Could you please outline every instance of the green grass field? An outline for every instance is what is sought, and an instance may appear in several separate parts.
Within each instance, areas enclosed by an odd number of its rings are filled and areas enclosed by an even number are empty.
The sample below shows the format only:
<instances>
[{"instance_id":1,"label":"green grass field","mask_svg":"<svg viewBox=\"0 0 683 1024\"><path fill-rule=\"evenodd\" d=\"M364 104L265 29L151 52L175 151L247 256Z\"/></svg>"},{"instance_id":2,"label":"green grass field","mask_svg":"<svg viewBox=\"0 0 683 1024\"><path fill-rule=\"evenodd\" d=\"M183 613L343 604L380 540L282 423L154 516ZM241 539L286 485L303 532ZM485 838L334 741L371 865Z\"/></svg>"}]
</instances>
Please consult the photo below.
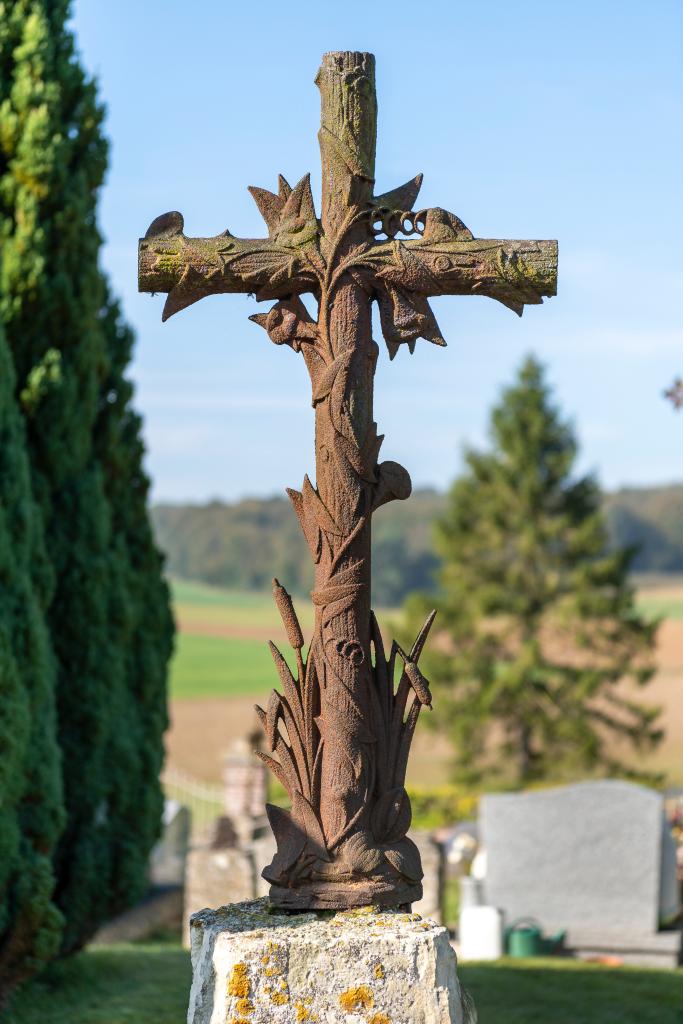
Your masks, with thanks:
<instances>
[{"instance_id":1,"label":"green grass field","mask_svg":"<svg viewBox=\"0 0 683 1024\"><path fill-rule=\"evenodd\" d=\"M569 960L545 960L529 961L501 961L495 964L470 964L459 967L460 978L475 998L481 1024L680 1024L683 1011L683 970L667 971L604 968ZM190 984L189 956L175 940L166 942L120 945L93 949L52 966L16 996L3 1019L6 1024L184 1024Z\"/></svg>"},{"instance_id":2,"label":"green grass field","mask_svg":"<svg viewBox=\"0 0 683 1024\"><path fill-rule=\"evenodd\" d=\"M268 692L277 679L267 640L272 639L280 646L285 657L291 660L291 653L282 641L282 626L273 597L269 594L235 592L184 581L172 581L174 611L180 626L176 639L176 649L171 668L170 693L172 698L258 696ZM297 602L304 628L312 622L313 612L309 602ZM236 635L220 635L221 631L230 632Z\"/></svg>"},{"instance_id":3,"label":"green grass field","mask_svg":"<svg viewBox=\"0 0 683 1024\"><path fill-rule=\"evenodd\" d=\"M266 640L274 639L289 660L292 654L284 641L281 622L272 596L268 593L235 592L197 583L172 581L174 609L180 626L171 673L171 697L178 698L263 695L275 684L276 678ZM670 582L643 587L638 593L639 608L648 615L683 620L683 584L677 579ZM305 633L313 623L313 606L305 600L296 600L296 607ZM383 621L393 614L384 612Z\"/></svg>"},{"instance_id":4,"label":"green grass field","mask_svg":"<svg viewBox=\"0 0 683 1024\"><path fill-rule=\"evenodd\" d=\"M277 681L272 658L266 643L254 640L197 635L180 633L176 638L176 650L171 669L170 693L172 698L250 696L257 696L269 690Z\"/></svg>"},{"instance_id":5,"label":"green grass field","mask_svg":"<svg viewBox=\"0 0 683 1024\"><path fill-rule=\"evenodd\" d=\"M199 583L177 580L171 582L174 608L177 614L190 624L197 623L226 627L281 631L282 624L274 599L269 592L232 591ZM309 626L313 620L313 608L308 600L294 599L302 627Z\"/></svg>"}]
</instances>

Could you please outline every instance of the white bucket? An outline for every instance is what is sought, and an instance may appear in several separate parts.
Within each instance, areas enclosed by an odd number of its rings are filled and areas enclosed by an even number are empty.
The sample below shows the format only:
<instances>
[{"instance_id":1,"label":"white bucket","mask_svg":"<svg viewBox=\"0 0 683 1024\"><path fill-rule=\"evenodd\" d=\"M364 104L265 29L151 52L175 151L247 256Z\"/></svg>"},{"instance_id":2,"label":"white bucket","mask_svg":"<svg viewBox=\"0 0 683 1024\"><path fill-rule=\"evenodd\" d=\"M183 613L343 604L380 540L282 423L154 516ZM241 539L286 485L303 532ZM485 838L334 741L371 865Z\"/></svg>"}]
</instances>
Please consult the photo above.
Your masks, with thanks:
<instances>
[{"instance_id":1,"label":"white bucket","mask_svg":"<svg viewBox=\"0 0 683 1024\"><path fill-rule=\"evenodd\" d=\"M492 906L467 906L461 911L459 922L459 955L462 960L478 960L482 961L499 959L503 954L503 917L501 911Z\"/></svg>"}]
</instances>

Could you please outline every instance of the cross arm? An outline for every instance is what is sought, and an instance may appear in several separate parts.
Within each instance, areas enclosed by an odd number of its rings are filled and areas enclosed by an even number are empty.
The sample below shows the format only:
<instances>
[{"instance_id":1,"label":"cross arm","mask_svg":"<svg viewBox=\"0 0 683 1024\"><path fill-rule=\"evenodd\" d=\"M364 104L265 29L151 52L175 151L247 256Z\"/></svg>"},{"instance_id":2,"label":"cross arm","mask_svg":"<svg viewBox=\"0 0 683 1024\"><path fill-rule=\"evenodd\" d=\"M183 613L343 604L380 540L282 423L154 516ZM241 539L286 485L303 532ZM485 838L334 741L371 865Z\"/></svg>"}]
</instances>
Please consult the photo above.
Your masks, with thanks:
<instances>
[{"instance_id":1,"label":"cross arm","mask_svg":"<svg viewBox=\"0 0 683 1024\"><path fill-rule=\"evenodd\" d=\"M552 240L529 241L525 240L478 239L467 241L455 239L432 243L420 239L389 243L374 249L371 259L379 264L376 276L380 281L424 296L482 294L499 301L521 315L525 304L540 304L543 297L556 295L557 261L557 242Z\"/></svg>"},{"instance_id":2,"label":"cross arm","mask_svg":"<svg viewBox=\"0 0 683 1024\"><path fill-rule=\"evenodd\" d=\"M138 291L169 293L161 319L166 320L173 314L210 294L231 293L255 293L258 299L280 298L318 287L320 268L318 249L318 227L310 195L310 183L306 175L293 191L281 177L279 196L260 189L250 189L269 226L269 238L244 239L233 236L228 230L214 237L194 238L185 236L183 216L177 212L166 213L155 219L138 245Z\"/></svg>"},{"instance_id":3,"label":"cross arm","mask_svg":"<svg viewBox=\"0 0 683 1024\"><path fill-rule=\"evenodd\" d=\"M374 240L355 261L356 266L371 284L379 306L383 334L392 359L401 343L408 343L412 352L417 337L422 337L437 344L445 344L427 299L432 296L480 294L497 300L521 316L525 305L542 303L543 297L556 295L558 242L551 240L476 239L458 217L439 207L413 212L377 207L372 215L374 233L387 236L385 241ZM396 238L398 233L417 234L417 238Z\"/></svg>"}]
</instances>

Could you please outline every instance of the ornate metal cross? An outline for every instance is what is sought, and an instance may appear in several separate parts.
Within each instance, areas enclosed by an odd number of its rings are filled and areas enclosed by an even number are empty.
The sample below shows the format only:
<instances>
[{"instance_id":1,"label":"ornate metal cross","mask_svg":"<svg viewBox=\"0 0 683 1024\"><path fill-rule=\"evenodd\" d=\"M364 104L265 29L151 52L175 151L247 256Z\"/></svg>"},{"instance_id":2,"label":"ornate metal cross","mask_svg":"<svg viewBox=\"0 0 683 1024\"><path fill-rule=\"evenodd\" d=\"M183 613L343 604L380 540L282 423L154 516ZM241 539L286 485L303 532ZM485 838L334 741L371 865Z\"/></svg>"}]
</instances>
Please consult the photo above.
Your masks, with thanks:
<instances>
[{"instance_id":1,"label":"ornate metal cross","mask_svg":"<svg viewBox=\"0 0 683 1024\"><path fill-rule=\"evenodd\" d=\"M291 811L267 806L278 852L264 875L271 883L271 899L277 906L301 909L406 904L420 898L422 872L418 850L406 834L412 817L404 786L409 750L420 709L431 704L430 690L417 664L433 618L432 614L407 653L394 641L387 657L370 602L371 515L383 504L410 496L411 482L405 469L393 461L377 462L382 438L373 419L373 382L379 347L372 338L371 303L378 302L382 333L392 359L402 343L412 351L418 338L445 345L428 300L428 296L479 294L495 298L521 315L524 306L556 293L557 242L476 239L458 217L439 207L413 211L422 175L391 191L375 196L376 103L373 56L367 52L326 53L316 80L321 93L322 211L316 215L307 174L293 190L281 176L277 194L258 188L249 189L268 227L267 239L239 239L227 231L212 238L188 238L183 232L183 217L175 211L156 218L139 244L139 290L168 293L163 320L210 293L255 292L258 300L278 300L269 312L252 316L274 342L302 353L310 375L315 419L316 485L305 476L302 489L288 492L315 563L315 625L308 652L288 593L274 580L274 595L296 658L296 674L271 644L283 694L273 691L265 711L258 709L269 751L261 755L290 795ZM318 302L318 320L311 319L299 295L310 292Z\"/></svg>"}]
</instances>

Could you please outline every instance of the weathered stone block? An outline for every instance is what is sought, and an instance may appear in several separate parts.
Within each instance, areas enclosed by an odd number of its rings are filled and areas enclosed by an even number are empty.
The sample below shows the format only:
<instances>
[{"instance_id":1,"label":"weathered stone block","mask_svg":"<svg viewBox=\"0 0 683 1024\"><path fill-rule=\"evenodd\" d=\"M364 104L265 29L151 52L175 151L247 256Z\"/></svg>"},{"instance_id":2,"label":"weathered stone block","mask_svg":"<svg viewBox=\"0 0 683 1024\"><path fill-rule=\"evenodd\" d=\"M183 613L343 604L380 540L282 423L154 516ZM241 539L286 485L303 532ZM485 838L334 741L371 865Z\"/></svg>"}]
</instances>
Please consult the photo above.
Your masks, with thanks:
<instances>
[{"instance_id":1,"label":"weathered stone block","mask_svg":"<svg viewBox=\"0 0 683 1024\"><path fill-rule=\"evenodd\" d=\"M203 908L214 905L232 897L236 901L253 898L255 885L253 860L248 852L235 848L224 848L198 847L190 851L187 859L183 923L183 941L186 948L190 943L190 936L189 932L191 916Z\"/></svg>"},{"instance_id":2,"label":"weathered stone block","mask_svg":"<svg viewBox=\"0 0 683 1024\"><path fill-rule=\"evenodd\" d=\"M422 880L422 886L423 892L422 899L413 903L413 910L417 913L438 923L442 921L443 888L444 884L444 859L442 847L432 838L431 833L410 831L409 835L419 850L424 874Z\"/></svg>"},{"instance_id":3,"label":"weathered stone block","mask_svg":"<svg viewBox=\"0 0 683 1024\"><path fill-rule=\"evenodd\" d=\"M193 980L187 1024L296 1024L307 1022L323 1024L472 1024L477 1018L467 994L464 1001L457 977L455 956L445 929L415 914L365 908L349 911L288 914L271 909L267 900L263 899L199 912L191 921Z\"/></svg>"}]
</instances>

